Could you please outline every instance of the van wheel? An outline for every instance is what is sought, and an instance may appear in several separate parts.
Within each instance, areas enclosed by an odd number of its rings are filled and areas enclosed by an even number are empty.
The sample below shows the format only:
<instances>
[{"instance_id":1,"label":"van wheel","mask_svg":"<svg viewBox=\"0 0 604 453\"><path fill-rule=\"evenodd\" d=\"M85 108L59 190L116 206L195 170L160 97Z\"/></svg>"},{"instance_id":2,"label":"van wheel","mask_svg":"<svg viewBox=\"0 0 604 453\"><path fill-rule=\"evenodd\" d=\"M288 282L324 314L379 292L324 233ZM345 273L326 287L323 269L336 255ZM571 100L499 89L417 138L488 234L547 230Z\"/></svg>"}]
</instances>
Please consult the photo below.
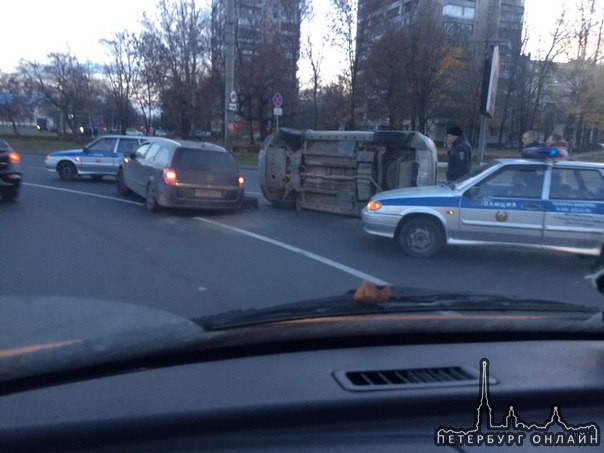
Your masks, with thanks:
<instances>
[{"instance_id":1,"label":"van wheel","mask_svg":"<svg viewBox=\"0 0 604 453\"><path fill-rule=\"evenodd\" d=\"M159 205L157 202L156 193L152 183L151 182L147 184L146 193L146 202L145 204L147 209L151 212L155 212L159 210Z\"/></svg>"},{"instance_id":2,"label":"van wheel","mask_svg":"<svg viewBox=\"0 0 604 453\"><path fill-rule=\"evenodd\" d=\"M302 141L303 132L299 130L295 129L287 128L280 128L277 133L279 138L285 142L290 145L295 149L299 149L301 147Z\"/></svg>"},{"instance_id":3,"label":"van wheel","mask_svg":"<svg viewBox=\"0 0 604 453\"><path fill-rule=\"evenodd\" d=\"M398 235L398 240L405 253L410 256L424 258L432 257L438 253L445 243L443 228L433 220L425 218L418 218L410 220L403 225Z\"/></svg>"}]
</instances>

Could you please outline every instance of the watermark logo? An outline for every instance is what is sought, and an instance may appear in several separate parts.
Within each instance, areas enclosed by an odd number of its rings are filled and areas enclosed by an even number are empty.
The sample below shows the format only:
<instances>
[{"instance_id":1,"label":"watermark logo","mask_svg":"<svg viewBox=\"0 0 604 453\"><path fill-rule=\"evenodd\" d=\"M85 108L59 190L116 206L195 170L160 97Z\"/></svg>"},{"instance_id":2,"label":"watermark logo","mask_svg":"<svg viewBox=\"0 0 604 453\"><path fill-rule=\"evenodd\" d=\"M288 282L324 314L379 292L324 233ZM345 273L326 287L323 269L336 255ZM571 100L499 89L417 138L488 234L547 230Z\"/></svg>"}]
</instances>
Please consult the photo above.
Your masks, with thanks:
<instances>
[{"instance_id":1,"label":"watermark logo","mask_svg":"<svg viewBox=\"0 0 604 453\"><path fill-rule=\"evenodd\" d=\"M475 412L475 422L473 427L465 429L461 428L441 427L435 431L435 446L521 446L531 444L535 446L551 447L560 446L586 446L591 447L600 445L600 427L595 423L589 422L582 425L572 425L565 421L558 406L553 406L550 416L543 424L525 422L518 415L514 406L509 406L507 414L501 424L496 423L490 399L489 376L489 362L486 358L481 360L480 381L480 390L479 397Z\"/></svg>"}]
</instances>

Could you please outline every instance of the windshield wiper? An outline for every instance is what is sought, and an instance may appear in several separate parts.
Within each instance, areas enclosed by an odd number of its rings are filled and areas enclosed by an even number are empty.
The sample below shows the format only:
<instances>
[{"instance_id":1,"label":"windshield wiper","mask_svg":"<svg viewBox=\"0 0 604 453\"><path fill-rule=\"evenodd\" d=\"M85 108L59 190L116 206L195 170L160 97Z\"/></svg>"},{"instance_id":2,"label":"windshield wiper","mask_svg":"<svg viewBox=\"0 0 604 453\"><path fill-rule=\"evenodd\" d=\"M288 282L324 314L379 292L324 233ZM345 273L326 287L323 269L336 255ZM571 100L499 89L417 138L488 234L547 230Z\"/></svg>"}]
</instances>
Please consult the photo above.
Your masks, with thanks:
<instances>
[{"instance_id":1,"label":"windshield wiper","mask_svg":"<svg viewBox=\"0 0 604 453\"><path fill-rule=\"evenodd\" d=\"M220 330L266 323L325 317L422 312L496 312L501 311L553 313L586 313L592 315L601 313L596 307L584 306L571 303L496 295L443 292L413 288L394 288L387 301L379 302L355 301L354 290L338 296L298 302L259 309L239 310L203 317L195 321L207 331Z\"/></svg>"}]
</instances>

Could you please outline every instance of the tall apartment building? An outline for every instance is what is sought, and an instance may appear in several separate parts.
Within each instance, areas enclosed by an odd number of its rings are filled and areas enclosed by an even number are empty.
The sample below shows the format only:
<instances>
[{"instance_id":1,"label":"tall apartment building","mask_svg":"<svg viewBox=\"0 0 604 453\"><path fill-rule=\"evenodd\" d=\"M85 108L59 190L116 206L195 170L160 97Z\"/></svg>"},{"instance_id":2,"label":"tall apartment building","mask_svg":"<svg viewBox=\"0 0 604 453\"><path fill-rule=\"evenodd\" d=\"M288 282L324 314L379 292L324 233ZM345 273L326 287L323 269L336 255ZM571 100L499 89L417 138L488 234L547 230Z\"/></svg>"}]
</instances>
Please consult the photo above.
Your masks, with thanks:
<instances>
[{"instance_id":1,"label":"tall apartment building","mask_svg":"<svg viewBox=\"0 0 604 453\"><path fill-rule=\"evenodd\" d=\"M297 61L299 55L300 43L301 2L294 0L234 0L236 26L236 45L243 54L252 57L258 54L262 45L271 42L286 43L288 48L287 59ZM224 28L227 0L212 0L213 54L221 59L224 41Z\"/></svg>"},{"instance_id":2,"label":"tall apartment building","mask_svg":"<svg viewBox=\"0 0 604 453\"><path fill-rule=\"evenodd\" d=\"M248 116L250 120L257 121L264 127L272 118L272 100L274 92L279 92L284 100L284 115L289 111L288 106L293 106L296 98L298 89L297 78L298 61L300 52L300 25L302 18L301 2L296 0L234 0L235 14L235 89L239 97L239 116ZM212 0L212 60L215 73L224 75L224 35L227 0Z\"/></svg>"},{"instance_id":3,"label":"tall apartment building","mask_svg":"<svg viewBox=\"0 0 604 453\"><path fill-rule=\"evenodd\" d=\"M421 9L428 8L439 14L450 45L462 50L466 61L481 62L494 45L498 45L500 54L500 67L498 91L497 112L503 108L505 93L509 84L511 69L520 53L524 10L524 0L359 0L358 20L359 28L365 31L366 40L361 41L357 50L362 61L365 57L372 41L379 39L385 21L395 27L408 27L414 24Z\"/></svg>"}]
</instances>

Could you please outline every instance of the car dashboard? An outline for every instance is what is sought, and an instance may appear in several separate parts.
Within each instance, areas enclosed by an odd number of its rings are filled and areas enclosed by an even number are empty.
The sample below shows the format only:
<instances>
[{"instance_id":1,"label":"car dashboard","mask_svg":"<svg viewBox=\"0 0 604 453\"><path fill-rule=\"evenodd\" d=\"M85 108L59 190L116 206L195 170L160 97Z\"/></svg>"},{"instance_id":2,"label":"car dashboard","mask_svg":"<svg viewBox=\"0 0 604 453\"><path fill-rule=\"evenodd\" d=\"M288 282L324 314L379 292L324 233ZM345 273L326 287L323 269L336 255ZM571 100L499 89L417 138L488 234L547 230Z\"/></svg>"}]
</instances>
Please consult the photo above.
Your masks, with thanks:
<instances>
[{"instance_id":1,"label":"car dashboard","mask_svg":"<svg viewBox=\"0 0 604 453\"><path fill-rule=\"evenodd\" d=\"M431 451L473 451L511 440L511 428L501 428L513 408L516 426L532 425L530 429L518 430L512 446L522 449L557 442L557 450L572 449L579 440L595 450L599 444L599 428L604 422L604 340L586 338L415 344L379 344L353 347L303 348L230 351L224 354L196 354L179 363L138 365L133 369L112 370L78 377L77 373L53 383L3 391L0 397L0 451L123 451L228 450ZM594 432L569 433L571 427L598 427ZM440 429L455 430L458 435L445 437ZM484 435L479 438L475 427Z\"/></svg>"}]
</instances>

